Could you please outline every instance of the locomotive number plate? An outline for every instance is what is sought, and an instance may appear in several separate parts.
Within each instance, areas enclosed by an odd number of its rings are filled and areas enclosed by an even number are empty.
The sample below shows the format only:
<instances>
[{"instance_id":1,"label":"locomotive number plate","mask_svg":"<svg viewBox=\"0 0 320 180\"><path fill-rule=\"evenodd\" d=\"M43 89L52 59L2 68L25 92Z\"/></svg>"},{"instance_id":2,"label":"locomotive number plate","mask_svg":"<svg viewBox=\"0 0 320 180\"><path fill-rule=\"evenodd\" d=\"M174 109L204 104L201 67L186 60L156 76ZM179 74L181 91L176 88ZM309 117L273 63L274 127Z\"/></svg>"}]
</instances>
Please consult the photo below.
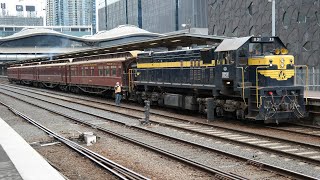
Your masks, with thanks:
<instances>
[{"instance_id":1,"label":"locomotive number plate","mask_svg":"<svg viewBox=\"0 0 320 180\"><path fill-rule=\"evenodd\" d=\"M229 78L229 72L222 72L222 78Z\"/></svg>"}]
</instances>

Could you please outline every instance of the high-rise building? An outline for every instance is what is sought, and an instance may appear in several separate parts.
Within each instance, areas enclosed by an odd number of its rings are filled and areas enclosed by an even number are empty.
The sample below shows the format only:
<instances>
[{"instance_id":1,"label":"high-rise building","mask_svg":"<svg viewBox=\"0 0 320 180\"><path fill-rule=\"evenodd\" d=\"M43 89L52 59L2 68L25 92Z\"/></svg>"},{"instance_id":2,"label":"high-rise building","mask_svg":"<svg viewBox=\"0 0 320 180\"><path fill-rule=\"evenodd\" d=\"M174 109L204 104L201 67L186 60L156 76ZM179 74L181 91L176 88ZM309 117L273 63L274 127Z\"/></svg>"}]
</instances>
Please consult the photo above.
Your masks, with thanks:
<instances>
[{"instance_id":1,"label":"high-rise building","mask_svg":"<svg viewBox=\"0 0 320 180\"><path fill-rule=\"evenodd\" d=\"M207 0L99 0L98 8L99 28L98 26L99 31L104 30L108 30L124 24L130 24L152 32L165 33L180 30L186 28L181 25L186 24L190 28L207 28Z\"/></svg>"},{"instance_id":2,"label":"high-rise building","mask_svg":"<svg viewBox=\"0 0 320 180\"><path fill-rule=\"evenodd\" d=\"M96 5L95 0L47 0L46 9L46 25L49 26L92 26L93 28L93 33L95 33L96 29Z\"/></svg>"}]
</instances>

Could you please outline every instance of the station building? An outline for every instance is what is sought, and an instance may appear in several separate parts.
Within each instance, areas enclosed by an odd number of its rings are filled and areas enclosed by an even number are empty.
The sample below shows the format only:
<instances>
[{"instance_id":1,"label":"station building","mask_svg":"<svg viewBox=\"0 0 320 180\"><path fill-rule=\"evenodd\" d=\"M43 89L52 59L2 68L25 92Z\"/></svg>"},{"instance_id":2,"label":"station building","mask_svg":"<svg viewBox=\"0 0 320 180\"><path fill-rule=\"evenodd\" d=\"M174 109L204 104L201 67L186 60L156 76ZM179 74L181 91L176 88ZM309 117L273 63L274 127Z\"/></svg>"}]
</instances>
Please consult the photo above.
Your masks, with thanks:
<instances>
[{"instance_id":1,"label":"station building","mask_svg":"<svg viewBox=\"0 0 320 180\"><path fill-rule=\"evenodd\" d=\"M81 51L87 49L112 46L129 42L139 41L163 36L162 34L152 33L131 25L123 25L108 31L102 31L93 35L87 35L79 37L61 33L50 29L38 28L26 28L17 33L13 34L13 35L0 38L0 75L5 75L5 63L12 61L17 61L46 56L51 56L76 51Z\"/></svg>"}]
</instances>

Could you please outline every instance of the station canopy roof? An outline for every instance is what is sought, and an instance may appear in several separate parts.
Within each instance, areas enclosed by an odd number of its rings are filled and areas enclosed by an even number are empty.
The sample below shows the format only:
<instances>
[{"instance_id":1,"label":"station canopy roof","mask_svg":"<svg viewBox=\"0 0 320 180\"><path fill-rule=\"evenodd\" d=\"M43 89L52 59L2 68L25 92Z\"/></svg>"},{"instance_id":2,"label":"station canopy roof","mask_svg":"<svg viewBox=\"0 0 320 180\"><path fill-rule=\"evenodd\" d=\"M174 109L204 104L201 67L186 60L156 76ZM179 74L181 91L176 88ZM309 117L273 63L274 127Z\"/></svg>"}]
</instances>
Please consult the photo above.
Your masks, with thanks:
<instances>
[{"instance_id":1,"label":"station canopy roof","mask_svg":"<svg viewBox=\"0 0 320 180\"><path fill-rule=\"evenodd\" d=\"M92 56L100 54L104 54L120 52L138 50L142 51L149 48L165 47L171 50L176 48L180 46L183 47L189 47L193 45L193 44L200 45L216 46L222 42L222 41L228 37L218 36L207 35L189 34L178 34L174 35L164 36L152 38L145 40L128 42L126 43L112 46L108 46L101 48L94 48L86 50L78 51L50 56L41 57L20 61L13 62L7 64L16 64L36 62L50 60L54 60L68 58L75 58L79 57Z\"/></svg>"},{"instance_id":2,"label":"station canopy roof","mask_svg":"<svg viewBox=\"0 0 320 180\"><path fill-rule=\"evenodd\" d=\"M133 25L121 25L117 27L110 30L100 31L93 35L87 35L82 37L86 39L87 40L96 41L100 41L109 39L113 39L122 38L127 36L142 35L146 35L150 36L152 35L155 37L159 36L163 36L162 34L154 33L139 28Z\"/></svg>"},{"instance_id":3,"label":"station canopy roof","mask_svg":"<svg viewBox=\"0 0 320 180\"><path fill-rule=\"evenodd\" d=\"M47 35L63 37L80 41L85 42L96 42L105 41L113 39L124 38L129 36L146 35L144 36L156 37L163 36L162 34L154 33L144 30L132 25L121 25L117 27L110 30L101 31L93 35L87 35L80 37L70 35L55 31L50 29L46 29L45 27L39 28L24 28L20 31L12 35L3 37L0 37L0 41L7 41L29 37L41 35Z\"/></svg>"}]
</instances>

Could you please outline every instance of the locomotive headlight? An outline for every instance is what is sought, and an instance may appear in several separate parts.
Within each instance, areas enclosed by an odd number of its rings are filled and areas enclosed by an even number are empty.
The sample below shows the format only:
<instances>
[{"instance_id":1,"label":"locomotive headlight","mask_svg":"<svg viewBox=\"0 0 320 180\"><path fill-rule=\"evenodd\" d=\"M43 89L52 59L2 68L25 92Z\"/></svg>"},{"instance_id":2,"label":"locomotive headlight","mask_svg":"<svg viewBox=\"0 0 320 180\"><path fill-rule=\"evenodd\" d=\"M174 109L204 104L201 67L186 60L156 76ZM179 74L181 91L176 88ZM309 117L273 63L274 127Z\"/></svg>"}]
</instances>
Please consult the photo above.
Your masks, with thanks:
<instances>
[{"instance_id":1,"label":"locomotive headlight","mask_svg":"<svg viewBox=\"0 0 320 180\"><path fill-rule=\"evenodd\" d=\"M273 64L271 63L274 61L271 59L269 60L270 66L270 68Z\"/></svg>"}]
</instances>

